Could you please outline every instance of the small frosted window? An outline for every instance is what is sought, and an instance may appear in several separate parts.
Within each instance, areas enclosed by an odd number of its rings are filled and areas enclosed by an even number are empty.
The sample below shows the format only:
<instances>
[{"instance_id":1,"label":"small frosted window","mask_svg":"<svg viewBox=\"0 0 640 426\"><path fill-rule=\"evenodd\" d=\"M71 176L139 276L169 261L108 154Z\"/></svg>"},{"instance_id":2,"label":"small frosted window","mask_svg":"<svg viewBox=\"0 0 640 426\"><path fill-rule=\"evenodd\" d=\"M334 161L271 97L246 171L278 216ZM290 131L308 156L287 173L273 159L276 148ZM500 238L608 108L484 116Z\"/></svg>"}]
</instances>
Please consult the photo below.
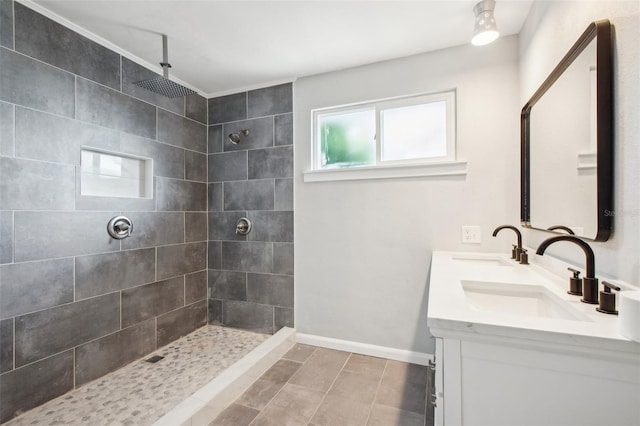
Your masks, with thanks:
<instances>
[{"instance_id":1,"label":"small frosted window","mask_svg":"<svg viewBox=\"0 0 640 426\"><path fill-rule=\"evenodd\" d=\"M326 168L350 167L375 164L376 143L375 138L375 109L368 110L326 115L319 117L318 122L321 144L321 167Z\"/></svg>"},{"instance_id":2,"label":"small frosted window","mask_svg":"<svg viewBox=\"0 0 640 426\"><path fill-rule=\"evenodd\" d=\"M127 156L117 153L110 153L86 149L81 150L81 195L111 197L136 198L152 198L152 161L149 159Z\"/></svg>"}]
</instances>

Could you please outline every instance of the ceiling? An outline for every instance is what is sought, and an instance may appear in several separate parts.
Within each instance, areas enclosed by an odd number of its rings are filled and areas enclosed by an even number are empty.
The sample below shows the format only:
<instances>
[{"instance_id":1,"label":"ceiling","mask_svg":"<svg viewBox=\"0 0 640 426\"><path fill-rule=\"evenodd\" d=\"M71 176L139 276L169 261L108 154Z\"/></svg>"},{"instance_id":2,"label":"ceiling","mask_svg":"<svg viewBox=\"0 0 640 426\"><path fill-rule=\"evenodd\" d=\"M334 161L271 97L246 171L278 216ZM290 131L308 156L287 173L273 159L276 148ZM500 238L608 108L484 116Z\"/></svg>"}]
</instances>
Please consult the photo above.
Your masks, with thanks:
<instances>
[{"instance_id":1,"label":"ceiling","mask_svg":"<svg viewBox=\"0 0 640 426\"><path fill-rule=\"evenodd\" d=\"M445 1L383 1L351 0L347 1L301 0L286 1L148 0L109 1L89 0L35 0L36 4L151 64L158 64L162 58L161 33L168 34L171 75L207 96L216 95L265 86L302 77L469 43L474 23L473 7L476 1L451 0ZM497 0L495 15L501 35L519 34L533 0Z\"/></svg>"}]
</instances>

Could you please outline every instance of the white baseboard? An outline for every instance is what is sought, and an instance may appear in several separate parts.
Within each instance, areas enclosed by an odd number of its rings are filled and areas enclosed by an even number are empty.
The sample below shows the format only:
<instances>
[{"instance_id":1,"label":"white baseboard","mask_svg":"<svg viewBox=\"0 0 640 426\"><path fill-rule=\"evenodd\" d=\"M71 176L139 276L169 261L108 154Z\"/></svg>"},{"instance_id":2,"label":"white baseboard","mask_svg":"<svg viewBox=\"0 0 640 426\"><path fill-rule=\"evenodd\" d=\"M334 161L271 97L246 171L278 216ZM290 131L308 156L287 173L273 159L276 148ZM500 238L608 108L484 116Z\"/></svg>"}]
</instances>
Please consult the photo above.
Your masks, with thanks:
<instances>
[{"instance_id":1,"label":"white baseboard","mask_svg":"<svg viewBox=\"0 0 640 426\"><path fill-rule=\"evenodd\" d=\"M406 362L421 365L428 365L429 360L433 361L434 356L432 354L398 349L381 346L331 338L308 334L296 333L296 342L305 344L366 355Z\"/></svg>"}]
</instances>

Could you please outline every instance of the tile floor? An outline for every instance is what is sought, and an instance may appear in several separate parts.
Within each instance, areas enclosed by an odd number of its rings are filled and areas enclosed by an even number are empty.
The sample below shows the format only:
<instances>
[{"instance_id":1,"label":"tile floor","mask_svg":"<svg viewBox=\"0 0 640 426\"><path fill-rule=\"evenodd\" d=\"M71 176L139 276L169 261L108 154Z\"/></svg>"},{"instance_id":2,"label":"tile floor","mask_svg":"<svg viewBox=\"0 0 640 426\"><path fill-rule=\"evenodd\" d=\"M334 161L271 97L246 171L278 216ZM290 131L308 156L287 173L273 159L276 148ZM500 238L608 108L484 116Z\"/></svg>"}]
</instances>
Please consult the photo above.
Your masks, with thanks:
<instances>
[{"instance_id":1,"label":"tile floor","mask_svg":"<svg viewBox=\"0 0 640 426\"><path fill-rule=\"evenodd\" d=\"M297 344L259 379L240 397L209 425L216 426L289 426L298 425L321 426L354 426L359 425L392 426L421 426L425 424L425 403L427 367L311 346Z\"/></svg>"}]
</instances>

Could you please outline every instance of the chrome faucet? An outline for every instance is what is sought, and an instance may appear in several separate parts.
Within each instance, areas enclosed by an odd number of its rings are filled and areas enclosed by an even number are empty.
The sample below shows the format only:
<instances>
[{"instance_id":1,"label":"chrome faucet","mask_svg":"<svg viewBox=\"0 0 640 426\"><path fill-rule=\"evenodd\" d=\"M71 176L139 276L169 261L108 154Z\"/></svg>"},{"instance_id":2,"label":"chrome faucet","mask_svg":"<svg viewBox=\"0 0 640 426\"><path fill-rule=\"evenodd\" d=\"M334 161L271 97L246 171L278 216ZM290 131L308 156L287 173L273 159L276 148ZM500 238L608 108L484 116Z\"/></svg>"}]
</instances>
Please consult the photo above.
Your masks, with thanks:
<instances>
[{"instance_id":1,"label":"chrome faucet","mask_svg":"<svg viewBox=\"0 0 640 426\"><path fill-rule=\"evenodd\" d=\"M522 246L522 236L520 231L516 227L509 225L503 225L496 228L493 232L492 237L496 237L499 232L503 229L509 229L513 230L516 234L517 238L517 246L515 245L513 246L511 258L516 260L520 262L521 255L523 251Z\"/></svg>"},{"instance_id":2,"label":"chrome faucet","mask_svg":"<svg viewBox=\"0 0 640 426\"><path fill-rule=\"evenodd\" d=\"M552 244L559 241L568 241L578 245L583 249L586 257L586 275L582 280L583 288L581 301L585 303L594 304L598 304L598 280L595 276L595 257L592 248L584 241L572 235L562 235L549 238L541 243L537 249L536 254L543 255L546 249Z\"/></svg>"}]
</instances>

